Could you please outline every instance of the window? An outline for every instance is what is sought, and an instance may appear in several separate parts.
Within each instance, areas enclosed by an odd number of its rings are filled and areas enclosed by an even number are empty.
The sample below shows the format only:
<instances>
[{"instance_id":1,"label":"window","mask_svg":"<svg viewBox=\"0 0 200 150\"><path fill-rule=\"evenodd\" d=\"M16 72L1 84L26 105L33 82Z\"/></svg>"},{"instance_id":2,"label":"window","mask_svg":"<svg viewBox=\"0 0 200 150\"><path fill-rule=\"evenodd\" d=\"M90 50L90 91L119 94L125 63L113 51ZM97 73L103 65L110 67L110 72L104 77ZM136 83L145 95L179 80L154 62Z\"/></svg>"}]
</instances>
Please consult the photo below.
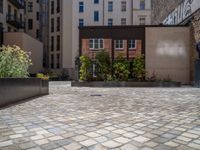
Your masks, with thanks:
<instances>
[{"instance_id":1,"label":"window","mask_svg":"<svg viewBox=\"0 0 200 150\"><path fill-rule=\"evenodd\" d=\"M104 45L104 43L103 39L90 39L89 42L89 48L92 49L103 49Z\"/></svg>"},{"instance_id":2,"label":"window","mask_svg":"<svg viewBox=\"0 0 200 150\"><path fill-rule=\"evenodd\" d=\"M38 3L39 3L39 0L35 1Z\"/></svg>"},{"instance_id":3,"label":"window","mask_svg":"<svg viewBox=\"0 0 200 150\"><path fill-rule=\"evenodd\" d=\"M60 49L60 36L58 34L57 39L57 51L61 50Z\"/></svg>"},{"instance_id":4,"label":"window","mask_svg":"<svg viewBox=\"0 0 200 150\"><path fill-rule=\"evenodd\" d=\"M57 17L57 31L60 31L60 17Z\"/></svg>"},{"instance_id":5,"label":"window","mask_svg":"<svg viewBox=\"0 0 200 150\"><path fill-rule=\"evenodd\" d=\"M128 47L129 45L129 49L136 49L136 40L129 40Z\"/></svg>"},{"instance_id":6,"label":"window","mask_svg":"<svg viewBox=\"0 0 200 150\"><path fill-rule=\"evenodd\" d=\"M109 18L108 21L108 26L112 26L113 24L113 19Z\"/></svg>"},{"instance_id":7,"label":"window","mask_svg":"<svg viewBox=\"0 0 200 150\"><path fill-rule=\"evenodd\" d=\"M32 19L28 19L28 29L31 30L33 29L33 20Z\"/></svg>"},{"instance_id":8,"label":"window","mask_svg":"<svg viewBox=\"0 0 200 150\"><path fill-rule=\"evenodd\" d=\"M54 36L51 36L51 51L54 51Z\"/></svg>"},{"instance_id":9,"label":"window","mask_svg":"<svg viewBox=\"0 0 200 150\"><path fill-rule=\"evenodd\" d=\"M61 12L60 11L60 0L57 0L57 13Z\"/></svg>"},{"instance_id":10,"label":"window","mask_svg":"<svg viewBox=\"0 0 200 150\"><path fill-rule=\"evenodd\" d=\"M110 1L108 3L108 12L112 12L113 10L113 3L114 2Z\"/></svg>"},{"instance_id":11,"label":"window","mask_svg":"<svg viewBox=\"0 0 200 150\"><path fill-rule=\"evenodd\" d=\"M84 11L84 2L79 2L79 13L83 13Z\"/></svg>"},{"instance_id":12,"label":"window","mask_svg":"<svg viewBox=\"0 0 200 150\"><path fill-rule=\"evenodd\" d=\"M54 18L52 18L51 21L51 32L54 32Z\"/></svg>"},{"instance_id":13,"label":"window","mask_svg":"<svg viewBox=\"0 0 200 150\"><path fill-rule=\"evenodd\" d=\"M94 4L99 4L99 0L94 0Z\"/></svg>"},{"instance_id":14,"label":"window","mask_svg":"<svg viewBox=\"0 0 200 150\"><path fill-rule=\"evenodd\" d=\"M145 10L145 0L140 0L140 10Z\"/></svg>"},{"instance_id":15,"label":"window","mask_svg":"<svg viewBox=\"0 0 200 150\"><path fill-rule=\"evenodd\" d=\"M97 22L99 21L99 12L98 11L94 11L94 21Z\"/></svg>"},{"instance_id":16,"label":"window","mask_svg":"<svg viewBox=\"0 0 200 150\"><path fill-rule=\"evenodd\" d=\"M79 27L83 27L84 25L84 19L79 19Z\"/></svg>"},{"instance_id":17,"label":"window","mask_svg":"<svg viewBox=\"0 0 200 150\"><path fill-rule=\"evenodd\" d=\"M32 12L33 10L33 3L32 2L28 2L28 12Z\"/></svg>"},{"instance_id":18,"label":"window","mask_svg":"<svg viewBox=\"0 0 200 150\"><path fill-rule=\"evenodd\" d=\"M121 25L126 25L126 18L121 18Z\"/></svg>"},{"instance_id":19,"label":"window","mask_svg":"<svg viewBox=\"0 0 200 150\"><path fill-rule=\"evenodd\" d=\"M3 0L0 0L0 13L3 13Z\"/></svg>"},{"instance_id":20,"label":"window","mask_svg":"<svg viewBox=\"0 0 200 150\"><path fill-rule=\"evenodd\" d=\"M145 25L146 24L146 20L145 17L140 17L139 19L140 25Z\"/></svg>"},{"instance_id":21,"label":"window","mask_svg":"<svg viewBox=\"0 0 200 150\"><path fill-rule=\"evenodd\" d=\"M54 1L51 1L51 14L54 14Z\"/></svg>"},{"instance_id":22,"label":"window","mask_svg":"<svg viewBox=\"0 0 200 150\"><path fill-rule=\"evenodd\" d=\"M60 67L60 54L57 54L57 61L56 68L59 69Z\"/></svg>"},{"instance_id":23,"label":"window","mask_svg":"<svg viewBox=\"0 0 200 150\"><path fill-rule=\"evenodd\" d=\"M53 70L54 66L54 56L55 55L51 54L51 67Z\"/></svg>"},{"instance_id":24,"label":"window","mask_svg":"<svg viewBox=\"0 0 200 150\"><path fill-rule=\"evenodd\" d=\"M115 40L115 49L123 49L124 47L124 41L122 40Z\"/></svg>"},{"instance_id":25,"label":"window","mask_svg":"<svg viewBox=\"0 0 200 150\"><path fill-rule=\"evenodd\" d=\"M126 11L126 1L122 1L121 4L121 11L124 12Z\"/></svg>"},{"instance_id":26,"label":"window","mask_svg":"<svg viewBox=\"0 0 200 150\"><path fill-rule=\"evenodd\" d=\"M39 38L39 29L37 29L36 32L36 38Z\"/></svg>"},{"instance_id":27,"label":"window","mask_svg":"<svg viewBox=\"0 0 200 150\"><path fill-rule=\"evenodd\" d=\"M39 20L39 12L37 12L36 15L36 20Z\"/></svg>"}]
</instances>

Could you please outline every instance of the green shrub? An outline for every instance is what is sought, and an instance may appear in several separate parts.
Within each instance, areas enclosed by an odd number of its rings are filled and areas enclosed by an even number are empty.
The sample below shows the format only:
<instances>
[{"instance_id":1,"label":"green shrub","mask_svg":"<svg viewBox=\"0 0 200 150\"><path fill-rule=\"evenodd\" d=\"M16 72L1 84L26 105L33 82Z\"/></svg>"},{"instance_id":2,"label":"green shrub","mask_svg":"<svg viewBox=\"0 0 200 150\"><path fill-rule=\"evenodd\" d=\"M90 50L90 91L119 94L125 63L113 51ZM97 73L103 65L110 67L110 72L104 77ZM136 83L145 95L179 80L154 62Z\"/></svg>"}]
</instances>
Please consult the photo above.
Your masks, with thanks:
<instances>
[{"instance_id":1,"label":"green shrub","mask_svg":"<svg viewBox=\"0 0 200 150\"><path fill-rule=\"evenodd\" d=\"M49 76L42 73L38 73L37 76L37 78L39 78L43 80L49 80Z\"/></svg>"},{"instance_id":2,"label":"green shrub","mask_svg":"<svg viewBox=\"0 0 200 150\"><path fill-rule=\"evenodd\" d=\"M96 55L96 59L97 67L96 66L97 70L97 74L98 78L100 78L102 80L107 80L110 74L111 70L111 65L110 60L109 53L103 50Z\"/></svg>"},{"instance_id":3,"label":"green shrub","mask_svg":"<svg viewBox=\"0 0 200 150\"><path fill-rule=\"evenodd\" d=\"M140 80L144 80L145 78L146 73L145 68L145 60L143 55L139 56L138 56L134 59L133 64L133 74L136 79Z\"/></svg>"},{"instance_id":4,"label":"green shrub","mask_svg":"<svg viewBox=\"0 0 200 150\"><path fill-rule=\"evenodd\" d=\"M90 80L92 75L91 74L90 70L91 62L90 58L86 56L81 56L80 59L81 65L79 73L80 71L80 80L82 81L86 81Z\"/></svg>"},{"instance_id":5,"label":"green shrub","mask_svg":"<svg viewBox=\"0 0 200 150\"><path fill-rule=\"evenodd\" d=\"M129 69L129 62L126 60L120 55L119 55L113 65L114 73L114 78L119 81L127 81L129 77L130 72Z\"/></svg>"},{"instance_id":6,"label":"green shrub","mask_svg":"<svg viewBox=\"0 0 200 150\"><path fill-rule=\"evenodd\" d=\"M31 59L30 58L30 53L23 51L20 47L13 45L15 46L4 46L0 48L0 78L8 77L25 78L29 76L28 69L32 63Z\"/></svg>"}]
</instances>

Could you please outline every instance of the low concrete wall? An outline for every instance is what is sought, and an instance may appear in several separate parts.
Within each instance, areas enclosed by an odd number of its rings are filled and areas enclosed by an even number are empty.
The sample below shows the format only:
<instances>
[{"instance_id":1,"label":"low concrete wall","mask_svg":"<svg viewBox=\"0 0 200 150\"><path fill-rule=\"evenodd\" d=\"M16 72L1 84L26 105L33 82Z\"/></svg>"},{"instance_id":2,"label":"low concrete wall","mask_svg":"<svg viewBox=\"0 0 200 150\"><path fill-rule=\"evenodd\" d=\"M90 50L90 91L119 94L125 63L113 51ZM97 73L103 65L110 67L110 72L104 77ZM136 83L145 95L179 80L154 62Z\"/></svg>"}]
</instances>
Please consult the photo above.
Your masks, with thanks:
<instances>
[{"instance_id":1,"label":"low concrete wall","mask_svg":"<svg viewBox=\"0 0 200 150\"><path fill-rule=\"evenodd\" d=\"M36 78L0 78L0 106L4 106L10 104L11 104L14 102L19 102L25 99L34 97L39 96L45 95L49 93L49 85L48 81L43 80Z\"/></svg>"},{"instance_id":2,"label":"low concrete wall","mask_svg":"<svg viewBox=\"0 0 200 150\"><path fill-rule=\"evenodd\" d=\"M148 77L151 77L154 72L157 78L158 79L162 79L170 77L173 81L180 82L183 84L190 84L190 57L191 53L190 46L190 28L188 27L147 27L146 30L145 58L146 70L148 74Z\"/></svg>"},{"instance_id":3,"label":"low concrete wall","mask_svg":"<svg viewBox=\"0 0 200 150\"><path fill-rule=\"evenodd\" d=\"M176 82L120 82L110 81L106 82L100 81L90 82L86 82L72 81L71 84L72 87L180 87L181 85L180 83Z\"/></svg>"}]
</instances>

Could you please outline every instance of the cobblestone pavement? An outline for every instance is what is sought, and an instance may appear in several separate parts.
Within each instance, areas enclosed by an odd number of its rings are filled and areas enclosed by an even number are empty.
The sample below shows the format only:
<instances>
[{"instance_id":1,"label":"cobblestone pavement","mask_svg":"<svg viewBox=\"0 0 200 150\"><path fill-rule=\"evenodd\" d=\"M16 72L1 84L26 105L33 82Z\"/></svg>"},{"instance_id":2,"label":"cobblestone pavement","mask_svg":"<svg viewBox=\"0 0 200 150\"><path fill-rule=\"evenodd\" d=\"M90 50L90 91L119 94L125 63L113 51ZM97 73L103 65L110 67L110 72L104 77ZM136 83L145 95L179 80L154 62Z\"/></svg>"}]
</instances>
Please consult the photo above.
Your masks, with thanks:
<instances>
[{"instance_id":1,"label":"cobblestone pavement","mask_svg":"<svg viewBox=\"0 0 200 150\"><path fill-rule=\"evenodd\" d=\"M109 149L120 150L153 150L151 149L160 150L189 150L200 149L200 90L193 88L71 88L69 82L52 82L50 88L50 95L39 98L20 104L0 110L0 150L16 150L20 149L37 150L91 150L105 150Z\"/></svg>"}]
</instances>

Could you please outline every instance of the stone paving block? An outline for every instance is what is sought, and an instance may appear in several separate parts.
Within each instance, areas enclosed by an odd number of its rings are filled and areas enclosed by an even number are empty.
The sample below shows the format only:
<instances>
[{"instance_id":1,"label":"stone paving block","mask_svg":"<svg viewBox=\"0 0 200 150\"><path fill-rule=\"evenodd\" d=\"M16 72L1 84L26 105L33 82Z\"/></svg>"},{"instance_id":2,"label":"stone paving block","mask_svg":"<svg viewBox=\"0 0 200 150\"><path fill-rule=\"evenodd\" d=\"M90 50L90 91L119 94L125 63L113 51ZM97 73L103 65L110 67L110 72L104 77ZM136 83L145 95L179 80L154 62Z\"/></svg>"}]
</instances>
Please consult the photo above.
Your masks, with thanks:
<instances>
[{"instance_id":1,"label":"stone paving block","mask_svg":"<svg viewBox=\"0 0 200 150\"><path fill-rule=\"evenodd\" d=\"M12 140L10 140L6 141L0 142L0 148L3 147L5 147L13 144Z\"/></svg>"},{"instance_id":2,"label":"stone paving block","mask_svg":"<svg viewBox=\"0 0 200 150\"><path fill-rule=\"evenodd\" d=\"M100 134L94 132L90 132L84 135L86 136L94 138L101 136Z\"/></svg>"},{"instance_id":3,"label":"stone paving block","mask_svg":"<svg viewBox=\"0 0 200 150\"><path fill-rule=\"evenodd\" d=\"M200 150L200 144L193 143L189 143L188 146L198 150Z\"/></svg>"},{"instance_id":4,"label":"stone paving block","mask_svg":"<svg viewBox=\"0 0 200 150\"><path fill-rule=\"evenodd\" d=\"M53 141L62 140L64 138L61 136L53 136L47 139L51 140L49 141Z\"/></svg>"},{"instance_id":5,"label":"stone paving block","mask_svg":"<svg viewBox=\"0 0 200 150\"><path fill-rule=\"evenodd\" d=\"M45 137L41 135L36 135L31 137L30 136L31 140L36 140L43 139Z\"/></svg>"},{"instance_id":6,"label":"stone paving block","mask_svg":"<svg viewBox=\"0 0 200 150\"><path fill-rule=\"evenodd\" d=\"M99 136L101 137L94 138L94 140L100 143L107 141L108 141L108 138L104 136Z\"/></svg>"},{"instance_id":7,"label":"stone paving block","mask_svg":"<svg viewBox=\"0 0 200 150\"><path fill-rule=\"evenodd\" d=\"M127 132L127 131L120 129L118 129L111 132L118 134L123 134Z\"/></svg>"},{"instance_id":8,"label":"stone paving block","mask_svg":"<svg viewBox=\"0 0 200 150\"><path fill-rule=\"evenodd\" d=\"M172 141L168 141L170 142L166 142L165 145L167 145L171 147L175 147L179 146L179 144Z\"/></svg>"},{"instance_id":9,"label":"stone paving block","mask_svg":"<svg viewBox=\"0 0 200 150\"><path fill-rule=\"evenodd\" d=\"M119 138L115 138L114 140L120 143L124 144L129 142L131 140L123 137L117 137Z\"/></svg>"},{"instance_id":10,"label":"stone paving block","mask_svg":"<svg viewBox=\"0 0 200 150\"><path fill-rule=\"evenodd\" d=\"M40 140L34 141L37 145L41 145L49 143L50 142L46 139L42 139Z\"/></svg>"},{"instance_id":11,"label":"stone paving block","mask_svg":"<svg viewBox=\"0 0 200 150\"><path fill-rule=\"evenodd\" d=\"M189 138L193 138L194 139L199 137L199 136L194 134L188 133L184 133L180 136L184 136Z\"/></svg>"},{"instance_id":12,"label":"stone paving block","mask_svg":"<svg viewBox=\"0 0 200 150\"><path fill-rule=\"evenodd\" d=\"M139 136L132 139L138 142L143 143L149 141L151 139L141 136Z\"/></svg>"},{"instance_id":13,"label":"stone paving block","mask_svg":"<svg viewBox=\"0 0 200 150\"><path fill-rule=\"evenodd\" d=\"M91 139L87 139L89 140L86 140L79 143L87 147L91 146L96 144L97 142Z\"/></svg>"},{"instance_id":14,"label":"stone paving block","mask_svg":"<svg viewBox=\"0 0 200 150\"><path fill-rule=\"evenodd\" d=\"M127 144L123 146L119 149L124 150L137 150L139 149L135 146L130 144Z\"/></svg>"},{"instance_id":15,"label":"stone paving block","mask_svg":"<svg viewBox=\"0 0 200 150\"><path fill-rule=\"evenodd\" d=\"M35 143L31 142L25 142L27 143L23 143L18 146L22 149L26 149L31 148L37 146Z\"/></svg>"},{"instance_id":16,"label":"stone paving block","mask_svg":"<svg viewBox=\"0 0 200 150\"><path fill-rule=\"evenodd\" d=\"M137 134L129 132L128 132L124 134L123 135L123 136L128 138L132 138L136 136L137 136Z\"/></svg>"},{"instance_id":17,"label":"stone paving block","mask_svg":"<svg viewBox=\"0 0 200 150\"><path fill-rule=\"evenodd\" d=\"M72 143L63 147L67 150L79 150L82 146L78 143Z\"/></svg>"},{"instance_id":18,"label":"stone paving block","mask_svg":"<svg viewBox=\"0 0 200 150\"><path fill-rule=\"evenodd\" d=\"M104 145L106 147L111 148L115 148L120 146L123 145L119 143L111 140L103 143L101 144Z\"/></svg>"}]
</instances>

